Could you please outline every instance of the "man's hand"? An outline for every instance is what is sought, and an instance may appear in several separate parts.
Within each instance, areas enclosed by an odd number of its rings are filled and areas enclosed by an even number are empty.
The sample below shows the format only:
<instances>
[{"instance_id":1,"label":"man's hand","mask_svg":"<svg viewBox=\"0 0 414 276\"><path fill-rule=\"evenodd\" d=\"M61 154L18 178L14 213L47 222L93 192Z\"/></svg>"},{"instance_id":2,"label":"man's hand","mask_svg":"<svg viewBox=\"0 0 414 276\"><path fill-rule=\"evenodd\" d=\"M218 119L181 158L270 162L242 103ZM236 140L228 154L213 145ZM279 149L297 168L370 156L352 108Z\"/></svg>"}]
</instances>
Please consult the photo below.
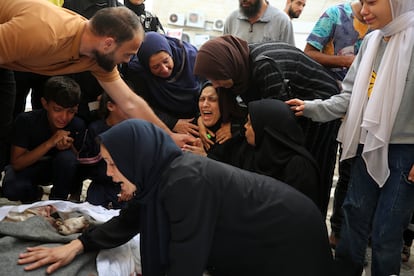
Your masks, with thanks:
<instances>
[{"instance_id":1,"label":"man's hand","mask_svg":"<svg viewBox=\"0 0 414 276\"><path fill-rule=\"evenodd\" d=\"M290 109L295 112L295 115L298 116L303 116L303 112L305 108L305 104L303 100L297 99L292 99L284 102L289 105L290 105Z\"/></svg>"},{"instance_id":2,"label":"man's hand","mask_svg":"<svg viewBox=\"0 0 414 276\"><path fill-rule=\"evenodd\" d=\"M18 264L30 264L23 268L27 271L33 270L46 265L51 264L47 267L46 271L49 275L58 269L70 263L75 257L75 256L83 251L83 246L80 240L74 240L69 243L65 245L51 248L45 247L31 247L27 248L27 252L19 254Z\"/></svg>"}]
</instances>

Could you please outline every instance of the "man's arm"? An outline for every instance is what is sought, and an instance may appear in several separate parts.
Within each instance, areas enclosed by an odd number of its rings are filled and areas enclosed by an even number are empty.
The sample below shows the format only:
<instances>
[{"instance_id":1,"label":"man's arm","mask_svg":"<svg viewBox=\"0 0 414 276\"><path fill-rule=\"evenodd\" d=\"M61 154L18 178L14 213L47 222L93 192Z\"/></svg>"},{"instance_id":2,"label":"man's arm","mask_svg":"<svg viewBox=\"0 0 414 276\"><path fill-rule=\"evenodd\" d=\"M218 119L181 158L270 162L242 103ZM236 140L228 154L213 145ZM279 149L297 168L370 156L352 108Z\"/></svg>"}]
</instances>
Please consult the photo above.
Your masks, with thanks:
<instances>
[{"instance_id":1,"label":"man's arm","mask_svg":"<svg viewBox=\"0 0 414 276\"><path fill-rule=\"evenodd\" d=\"M112 99L117 103L130 118L139 118L150 122L156 125L161 128L169 134L171 134L171 130L158 118L150 107L145 101L145 100L133 92L127 84L121 79L116 80L111 82L103 82L98 80L103 89L107 92Z\"/></svg>"},{"instance_id":2,"label":"man's arm","mask_svg":"<svg viewBox=\"0 0 414 276\"><path fill-rule=\"evenodd\" d=\"M171 136L178 146L182 147L186 143L194 141L196 139L188 135L175 133L174 133L158 118L150 107L143 98L134 93L126 83L121 78L111 82L104 82L98 80L103 89L107 92L112 99L117 103L130 118L139 118L150 122L156 125L161 128L167 133Z\"/></svg>"},{"instance_id":3,"label":"man's arm","mask_svg":"<svg viewBox=\"0 0 414 276\"><path fill-rule=\"evenodd\" d=\"M344 56L332 55L326 54L320 51L319 50L308 43L307 43L304 50L305 54L306 54L313 59L322 65L326 67L333 68L337 68L344 67L349 68L351 65L355 57L354 55L348 55Z\"/></svg>"}]
</instances>

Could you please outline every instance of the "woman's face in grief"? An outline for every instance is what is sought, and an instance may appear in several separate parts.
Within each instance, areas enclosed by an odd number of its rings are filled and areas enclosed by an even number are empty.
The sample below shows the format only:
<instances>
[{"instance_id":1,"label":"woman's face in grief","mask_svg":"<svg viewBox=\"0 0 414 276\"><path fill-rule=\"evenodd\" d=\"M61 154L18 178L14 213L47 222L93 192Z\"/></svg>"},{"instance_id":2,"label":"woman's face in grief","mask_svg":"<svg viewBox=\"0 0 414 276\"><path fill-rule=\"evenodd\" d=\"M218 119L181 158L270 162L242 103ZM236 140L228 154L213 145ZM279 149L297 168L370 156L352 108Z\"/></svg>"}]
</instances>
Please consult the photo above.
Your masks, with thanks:
<instances>
[{"instance_id":1,"label":"woman's face in grief","mask_svg":"<svg viewBox=\"0 0 414 276\"><path fill-rule=\"evenodd\" d=\"M247 121L244 126L245 130L245 136L248 143L249 144L252 146L255 146L255 133L251 123L250 116L249 114L247 117Z\"/></svg>"},{"instance_id":2,"label":"woman's face in grief","mask_svg":"<svg viewBox=\"0 0 414 276\"><path fill-rule=\"evenodd\" d=\"M222 87L224 88L228 88L226 89L233 87L234 84L232 79L229 79L225 80L210 80L212 84L213 87L216 88Z\"/></svg>"},{"instance_id":3,"label":"woman's face in grief","mask_svg":"<svg viewBox=\"0 0 414 276\"><path fill-rule=\"evenodd\" d=\"M136 187L137 186L132 183L119 171L117 167L105 146L101 143L100 149L102 158L104 159L107 165L107 167L106 174L110 177L112 178L113 182L118 183L120 184L121 188L122 191L126 193L131 194L136 191Z\"/></svg>"},{"instance_id":4,"label":"woman's face in grief","mask_svg":"<svg viewBox=\"0 0 414 276\"><path fill-rule=\"evenodd\" d=\"M389 0L360 0L362 5L361 14L364 20L371 30L380 29L384 27L392 21L392 15L391 8Z\"/></svg>"},{"instance_id":5,"label":"woman's face in grief","mask_svg":"<svg viewBox=\"0 0 414 276\"><path fill-rule=\"evenodd\" d=\"M172 58L168 53L164 51L161 51L151 56L149 60L149 67L152 74L158 77L163 78L169 78L171 75L174 67L174 63Z\"/></svg>"},{"instance_id":6,"label":"woman's face in grief","mask_svg":"<svg viewBox=\"0 0 414 276\"><path fill-rule=\"evenodd\" d=\"M219 98L215 88L212 86L206 86L202 91L199 100L199 105L200 115L204 125L208 127L214 126L217 122L220 119L221 115L219 107Z\"/></svg>"}]
</instances>

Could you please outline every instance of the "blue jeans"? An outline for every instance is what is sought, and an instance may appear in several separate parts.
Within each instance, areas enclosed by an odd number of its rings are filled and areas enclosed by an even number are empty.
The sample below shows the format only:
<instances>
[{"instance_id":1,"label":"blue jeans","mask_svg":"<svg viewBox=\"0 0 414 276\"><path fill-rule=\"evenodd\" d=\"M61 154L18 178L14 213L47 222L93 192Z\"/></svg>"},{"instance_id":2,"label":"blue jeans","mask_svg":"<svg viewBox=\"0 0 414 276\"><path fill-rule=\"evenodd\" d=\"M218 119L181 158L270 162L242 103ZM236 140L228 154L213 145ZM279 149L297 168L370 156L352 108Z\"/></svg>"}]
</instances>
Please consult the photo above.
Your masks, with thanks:
<instances>
[{"instance_id":1,"label":"blue jeans","mask_svg":"<svg viewBox=\"0 0 414 276\"><path fill-rule=\"evenodd\" d=\"M344 219L341 231L341 238L336 249L336 259L340 261L347 261L362 268L366 248L368 244L368 239L371 238L372 254L372 261L371 268L372 276L387 276L400 273L401 253L403 242L403 233L409 223L414 207L414 184L407 179L410 170L414 163L414 145L400 144L389 145L389 160L390 175L384 186L380 188L367 172L365 164L360 154L354 158L348 190L343 206ZM350 272L348 275L357 275Z\"/></svg>"}]
</instances>

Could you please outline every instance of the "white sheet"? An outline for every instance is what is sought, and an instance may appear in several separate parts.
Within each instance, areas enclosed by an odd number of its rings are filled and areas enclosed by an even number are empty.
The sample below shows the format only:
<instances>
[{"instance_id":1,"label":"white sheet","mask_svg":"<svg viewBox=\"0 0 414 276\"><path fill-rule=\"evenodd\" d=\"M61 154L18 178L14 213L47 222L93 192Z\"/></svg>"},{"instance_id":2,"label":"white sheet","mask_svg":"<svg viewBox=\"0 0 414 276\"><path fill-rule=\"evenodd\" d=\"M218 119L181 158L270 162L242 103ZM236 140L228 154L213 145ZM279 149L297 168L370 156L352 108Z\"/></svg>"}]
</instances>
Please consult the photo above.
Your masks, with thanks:
<instances>
[{"instance_id":1,"label":"white sheet","mask_svg":"<svg viewBox=\"0 0 414 276\"><path fill-rule=\"evenodd\" d=\"M136 273L141 273L140 265L139 242L139 233L138 235L125 244L116 248L104 250L100 251L97 257L97 271L100 276L115 276L136 275ZM32 204L12 205L4 206L0 207L0 220L3 220L6 215L10 212L22 212L29 208L30 208L48 205L53 205L58 211L65 212L78 211L90 216L99 222L105 222L119 214L119 210L109 210L99 206L92 205L86 202L82 203L75 203L67 201L55 200L48 200L46 201L40 201Z\"/></svg>"}]
</instances>

